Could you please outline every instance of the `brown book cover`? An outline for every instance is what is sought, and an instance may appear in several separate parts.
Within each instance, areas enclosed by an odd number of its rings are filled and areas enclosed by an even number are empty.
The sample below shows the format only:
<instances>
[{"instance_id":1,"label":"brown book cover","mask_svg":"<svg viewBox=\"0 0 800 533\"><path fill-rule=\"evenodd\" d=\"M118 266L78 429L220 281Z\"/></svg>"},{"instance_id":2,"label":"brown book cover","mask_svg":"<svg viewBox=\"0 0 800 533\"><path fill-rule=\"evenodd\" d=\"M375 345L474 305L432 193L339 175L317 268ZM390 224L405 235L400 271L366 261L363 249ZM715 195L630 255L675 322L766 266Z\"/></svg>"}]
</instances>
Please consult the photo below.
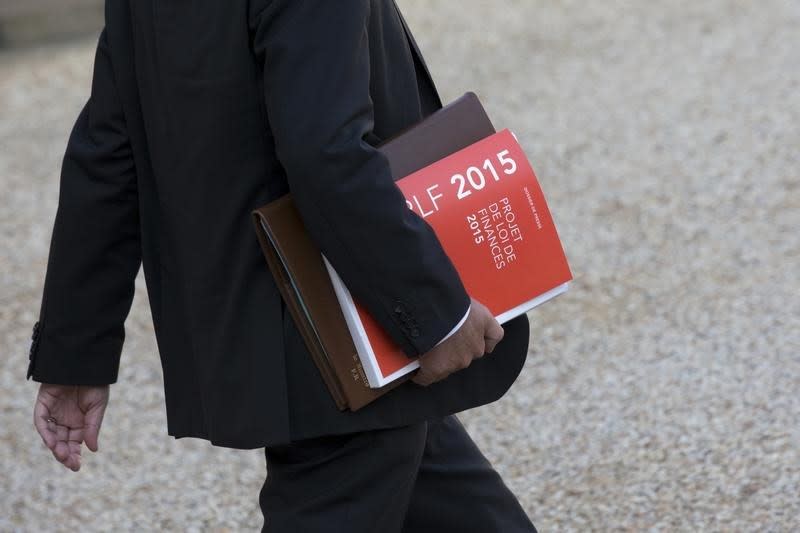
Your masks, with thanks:
<instances>
[{"instance_id":1,"label":"brown book cover","mask_svg":"<svg viewBox=\"0 0 800 533\"><path fill-rule=\"evenodd\" d=\"M409 374L381 388L370 388L320 251L307 232L289 193L252 211L253 220L260 245L283 298L339 410L349 409L355 411L409 379ZM430 115L420 122L385 141L378 147L388 158L394 179L398 180L452 153L496 132L476 94L469 92Z\"/></svg>"}]
</instances>

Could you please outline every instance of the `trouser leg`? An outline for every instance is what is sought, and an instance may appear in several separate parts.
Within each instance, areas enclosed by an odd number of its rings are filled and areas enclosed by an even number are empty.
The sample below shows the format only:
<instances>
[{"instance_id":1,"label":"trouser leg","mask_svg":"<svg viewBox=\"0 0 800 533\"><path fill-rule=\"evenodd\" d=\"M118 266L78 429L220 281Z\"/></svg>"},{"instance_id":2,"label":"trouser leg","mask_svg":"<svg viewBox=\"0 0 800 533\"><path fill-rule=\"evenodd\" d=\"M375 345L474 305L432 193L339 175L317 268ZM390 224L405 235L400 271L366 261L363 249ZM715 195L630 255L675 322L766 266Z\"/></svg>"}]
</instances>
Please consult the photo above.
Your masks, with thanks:
<instances>
[{"instance_id":1,"label":"trouser leg","mask_svg":"<svg viewBox=\"0 0 800 533\"><path fill-rule=\"evenodd\" d=\"M425 444L427 424L425 422L409 426L301 440L286 446L265 448L268 475L260 493L260 505L265 518L263 532L278 533L334 533L339 532L356 533L365 532L396 533L400 532Z\"/></svg>"},{"instance_id":2,"label":"trouser leg","mask_svg":"<svg viewBox=\"0 0 800 533\"><path fill-rule=\"evenodd\" d=\"M454 414L435 422L429 422L425 447L409 505L403 529L403 533L444 532L516 533L537 531L516 498L473 441Z\"/></svg>"}]
</instances>

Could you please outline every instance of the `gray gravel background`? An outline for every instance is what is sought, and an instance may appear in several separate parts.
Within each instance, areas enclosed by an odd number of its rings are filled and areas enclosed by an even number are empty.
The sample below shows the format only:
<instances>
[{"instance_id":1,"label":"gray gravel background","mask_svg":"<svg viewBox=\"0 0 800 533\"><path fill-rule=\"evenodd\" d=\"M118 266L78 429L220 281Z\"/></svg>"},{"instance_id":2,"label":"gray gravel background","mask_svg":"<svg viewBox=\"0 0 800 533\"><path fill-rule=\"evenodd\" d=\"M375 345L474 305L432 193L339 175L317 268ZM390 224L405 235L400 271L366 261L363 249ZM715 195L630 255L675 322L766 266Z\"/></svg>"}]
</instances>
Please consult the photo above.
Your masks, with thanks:
<instances>
[{"instance_id":1,"label":"gray gravel background","mask_svg":"<svg viewBox=\"0 0 800 533\"><path fill-rule=\"evenodd\" d=\"M446 101L469 89L478 92L497 124L514 128L535 165L577 278L570 293L530 313L533 336L529 359L520 379L501 401L461 415L468 429L517 495L541 531L794 531L800 523L800 263L800 149L800 3L793 0L626 1L580 2L576 0L436 3L400 1ZM130 319L119 384L114 385L97 456L86 452L83 469L74 475L52 459L30 424L36 384L24 380L31 327L37 316L57 196L60 161L71 124L88 94L95 37L71 43L0 53L0 351L0 531L203 530L257 530L262 523L256 496L265 475L262 452L216 449L204 442L167 437L161 376L142 273Z\"/></svg>"}]
</instances>

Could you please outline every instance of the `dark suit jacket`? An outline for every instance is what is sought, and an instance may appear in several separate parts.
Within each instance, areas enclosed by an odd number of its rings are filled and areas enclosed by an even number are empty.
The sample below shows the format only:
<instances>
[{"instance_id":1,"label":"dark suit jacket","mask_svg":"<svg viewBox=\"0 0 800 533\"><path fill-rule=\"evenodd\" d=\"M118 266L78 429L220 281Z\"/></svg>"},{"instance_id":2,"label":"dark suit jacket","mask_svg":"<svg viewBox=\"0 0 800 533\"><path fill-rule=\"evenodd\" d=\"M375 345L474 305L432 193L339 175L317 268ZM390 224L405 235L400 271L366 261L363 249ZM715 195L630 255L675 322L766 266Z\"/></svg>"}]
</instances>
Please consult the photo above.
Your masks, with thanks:
<instances>
[{"instance_id":1,"label":"dark suit jacket","mask_svg":"<svg viewBox=\"0 0 800 533\"><path fill-rule=\"evenodd\" d=\"M252 225L250 211L291 190L307 229L352 291L409 357L425 353L461 319L470 298L430 226L407 207L391 176L387 160L373 146L442 106L421 56L393 0L207 0L188 3L175 0L107 0L105 25L97 46L91 95L76 121L65 154L39 321L34 328L28 377L43 382L70 384L115 383L138 268L143 266L164 377L169 434L207 438L217 445L245 448L284 443L289 439L409 423L485 403L501 396L521 368L529 337L526 316L506 324L506 338L492 356L510 359L504 380L452 378L426 388L409 383L357 413L337 411L282 301L262 255Z\"/></svg>"}]
</instances>

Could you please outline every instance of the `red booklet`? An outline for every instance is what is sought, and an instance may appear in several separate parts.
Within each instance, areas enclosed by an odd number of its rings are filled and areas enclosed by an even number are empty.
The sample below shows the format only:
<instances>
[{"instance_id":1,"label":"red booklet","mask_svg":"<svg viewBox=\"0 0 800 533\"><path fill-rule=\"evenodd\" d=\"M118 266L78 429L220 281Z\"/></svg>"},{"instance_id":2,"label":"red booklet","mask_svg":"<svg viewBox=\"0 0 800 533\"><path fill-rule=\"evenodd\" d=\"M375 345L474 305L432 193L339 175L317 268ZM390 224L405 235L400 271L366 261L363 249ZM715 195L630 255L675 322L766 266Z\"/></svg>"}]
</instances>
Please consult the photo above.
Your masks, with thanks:
<instances>
[{"instance_id":1,"label":"red booklet","mask_svg":"<svg viewBox=\"0 0 800 533\"><path fill-rule=\"evenodd\" d=\"M572 275L554 224L533 169L512 132L506 128L395 182L405 196L408 206L430 224L459 274L468 293L487 307L501 324L566 291ZM323 254L323 259L371 387L380 387L418 368L418 362L405 355L362 305L356 302Z\"/></svg>"}]
</instances>

